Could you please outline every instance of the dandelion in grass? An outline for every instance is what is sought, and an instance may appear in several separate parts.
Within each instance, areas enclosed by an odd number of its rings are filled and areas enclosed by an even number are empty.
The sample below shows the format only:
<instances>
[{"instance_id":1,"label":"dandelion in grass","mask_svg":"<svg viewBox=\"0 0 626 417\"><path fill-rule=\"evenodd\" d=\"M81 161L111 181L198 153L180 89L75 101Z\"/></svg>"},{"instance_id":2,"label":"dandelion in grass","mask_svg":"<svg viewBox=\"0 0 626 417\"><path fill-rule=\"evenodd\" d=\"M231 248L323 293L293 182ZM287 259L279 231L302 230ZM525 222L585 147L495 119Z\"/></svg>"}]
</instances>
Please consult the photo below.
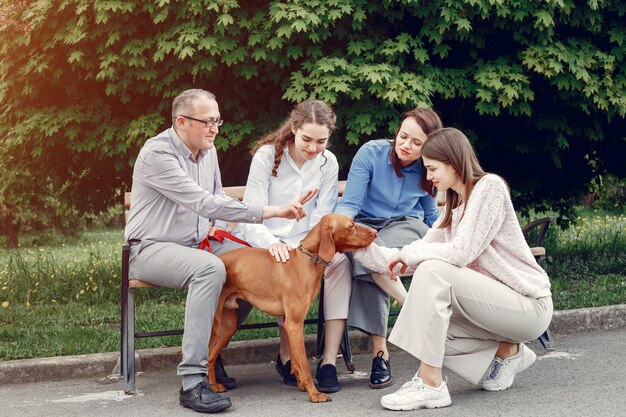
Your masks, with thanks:
<instances>
[{"instance_id":1,"label":"dandelion in grass","mask_svg":"<svg viewBox=\"0 0 626 417\"><path fill-rule=\"evenodd\" d=\"M1 304L3 308L8 308L10 304L8 301L5 301Z\"/></svg>"}]
</instances>

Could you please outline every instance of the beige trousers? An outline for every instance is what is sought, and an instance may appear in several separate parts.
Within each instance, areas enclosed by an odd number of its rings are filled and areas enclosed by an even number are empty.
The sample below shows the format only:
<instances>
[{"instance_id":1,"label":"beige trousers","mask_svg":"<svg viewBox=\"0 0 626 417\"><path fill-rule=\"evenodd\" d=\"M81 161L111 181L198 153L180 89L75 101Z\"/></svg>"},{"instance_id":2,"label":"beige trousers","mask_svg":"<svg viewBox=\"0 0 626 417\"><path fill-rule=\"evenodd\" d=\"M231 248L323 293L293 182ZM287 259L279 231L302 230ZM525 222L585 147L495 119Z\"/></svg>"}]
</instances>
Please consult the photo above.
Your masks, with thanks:
<instances>
[{"instance_id":1,"label":"beige trousers","mask_svg":"<svg viewBox=\"0 0 626 417\"><path fill-rule=\"evenodd\" d=\"M432 367L444 366L474 384L479 383L492 362L500 341L518 343L535 339L547 329L552 317L553 307L551 297L533 298L522 295L504 284L468 268L461 268L439 260L429 260L420 264L413 276L408 295L388 340Z\"/></svg>"},{"instance_id":2,"label":"beige trousers","mask_svg":"<svg viewBox=\"0 0 626 417\"><path fill-rule=\"evenodd\" d=\"M348 315L351 290L352 288L352 272L350 260L342 253L336 253L334 257L325 271L324 280L324 314L325 320L343 319L347 319Z\"/></svg>"},{"instance_id":3,"label":"beige trousers","mask_svg":"<svg viewBox=\"0 0 626 417\"><path fill-rule=\"evenodd\" d=\"M336 253L324 273L324 317L325 321L343 319L347 319L348 315L351 291L352 287L352 276L351 261L342 253ZM277 322L279 326L284 326L284 316L277 316Z\"/></svg>"}]
</instances>

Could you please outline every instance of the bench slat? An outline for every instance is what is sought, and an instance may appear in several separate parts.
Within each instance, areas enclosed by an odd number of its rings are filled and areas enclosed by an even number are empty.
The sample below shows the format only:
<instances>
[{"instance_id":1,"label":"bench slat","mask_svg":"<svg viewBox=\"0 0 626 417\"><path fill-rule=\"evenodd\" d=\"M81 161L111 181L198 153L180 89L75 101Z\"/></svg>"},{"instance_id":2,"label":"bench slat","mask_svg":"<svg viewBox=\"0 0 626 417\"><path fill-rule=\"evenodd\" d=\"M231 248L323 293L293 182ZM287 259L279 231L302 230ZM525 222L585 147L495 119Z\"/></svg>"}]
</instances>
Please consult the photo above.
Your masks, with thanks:
<instances>
[{"instance_id":1,"label":"bench slat","mask_svg":"<svg viewBox=\"0 0 626 417\"><path fill-rule=\"evenodd\" d=\"M223 189L228 196L235 199L242 201L244 196L245 186L234 186L230 187L224 187Z\"/></svg>"},{"instance_id":2,"label":"bench slat","mask_svg":"<svg viewBox=\"0 0 626 417\"><path fill-rule=\"evenodd\" d=\"M157 287L159 286L136 279L129 279L129 288L148 288Z\"/></svg>"},{"instance_id":3,"label":"bench slat","mask_svg":"<svg viewBox=\"0 0 626 417\"><path fill-rule=\"evenodd\" d=\"M544 247L531 247L531 252L534 257L544 256L546 255L546 251Z\"/></svg>"}]
</instances>

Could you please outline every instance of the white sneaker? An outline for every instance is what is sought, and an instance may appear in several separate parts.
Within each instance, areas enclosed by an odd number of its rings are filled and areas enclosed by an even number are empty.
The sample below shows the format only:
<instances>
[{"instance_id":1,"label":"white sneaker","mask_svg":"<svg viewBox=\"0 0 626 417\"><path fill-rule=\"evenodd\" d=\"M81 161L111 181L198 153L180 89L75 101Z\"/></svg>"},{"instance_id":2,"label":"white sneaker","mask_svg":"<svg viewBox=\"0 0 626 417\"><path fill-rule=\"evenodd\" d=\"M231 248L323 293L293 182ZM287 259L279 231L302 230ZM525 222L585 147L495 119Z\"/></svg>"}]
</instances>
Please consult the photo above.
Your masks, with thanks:
<instances>
[{"instance_id":1,"label":"white sneaker","mask_svg":"<svg viewBox=\"0 0 626 417\"><path fill-rule=\"evenodd\" d=\"M445 407L451 405L451 399L448 389L447 384L444 380L439 387L431 387L423 383L422 379L418 377L419 370L412 380L402 385L400 389L394 393L386 395L381 398L381 405L386 408L392 410L416 410L422 408L428 408L428 409Z\"/></svg>"},{"instance_id":2,"label":"white sneaker","mask_svg":"<svg viewBox=\"0 0 626 417\"><path fill-rule=\"evenodd\" d=\"M487 378L482 381L482 389L489 391L502 391L508 389L512 384L516 374L525 370L531 366L536 360L536 354L522 343L519 343L519 352L515 355L503 360L499 358L494 358L490 372Z\"/></svg>"}]
</instances>

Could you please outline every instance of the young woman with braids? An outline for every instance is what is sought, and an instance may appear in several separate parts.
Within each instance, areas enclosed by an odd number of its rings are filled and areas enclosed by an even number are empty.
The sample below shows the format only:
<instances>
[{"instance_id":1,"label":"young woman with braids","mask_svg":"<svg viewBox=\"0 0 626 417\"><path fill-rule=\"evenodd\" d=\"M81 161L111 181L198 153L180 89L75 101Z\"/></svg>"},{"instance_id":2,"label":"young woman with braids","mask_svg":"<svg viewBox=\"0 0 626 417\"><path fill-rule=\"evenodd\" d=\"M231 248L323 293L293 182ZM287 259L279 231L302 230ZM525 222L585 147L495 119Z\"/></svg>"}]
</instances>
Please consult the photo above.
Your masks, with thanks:
<instances>
[{"instance_id":1,"label":"young woman with braids","mask_svg":"<svg viewBox=\"0 0 626 417\"><path fill-rule=\"evenodd\" d=\"M371 140L360 148L352 162L346 188L336 211L378 230L379 237L376 242L387 247L401 247L424 236L439 214L435 197L436 191L428 179L421 158L421 149L429 133L443 126L438 114L428 108L417 108L402 114L395 140ZM386 340L390 302L388 294L402 304L407 293L400 281L391 281L384 275L374 272L355 260L353 266L354 280L351 297L348 324L370 334L373 358L369 384L370 388L385 388L393 383Z\"/></svg>"},{"instance_id":2,"label":"young woman with braids","mask_svg":"<svg viewBox=\"0 0 626 417\"><path fill-rule=\"evenodd\" d=\"M260 224L240 224L234 233L254 246L267 248L277 261L284 262L289 258L291 250L299 245L299 241L310 231L325 214L332 213L337 202L338 164L336 158L327 148L329 138L335 127L336 116L330 106L319 100L307 100L295 106L290 115L277 130L268 134L253 145L251 152L253 157L243 199L245 204L276 204L293 201L303 191L317 189L319 193L303 206L309 216L298 222L268 220ZM324 295L325 337L324 356L318 366L316 377L321 392L337 392L340 388L337 378L335 363L348 312L351 286L351 276L350 263L343 254L337 254L325 270ZM289 349L286 334L279 318L280 345L276 368L285 384L296 386L295 376L291 374Z\"/></svg>"}]
</instances>

